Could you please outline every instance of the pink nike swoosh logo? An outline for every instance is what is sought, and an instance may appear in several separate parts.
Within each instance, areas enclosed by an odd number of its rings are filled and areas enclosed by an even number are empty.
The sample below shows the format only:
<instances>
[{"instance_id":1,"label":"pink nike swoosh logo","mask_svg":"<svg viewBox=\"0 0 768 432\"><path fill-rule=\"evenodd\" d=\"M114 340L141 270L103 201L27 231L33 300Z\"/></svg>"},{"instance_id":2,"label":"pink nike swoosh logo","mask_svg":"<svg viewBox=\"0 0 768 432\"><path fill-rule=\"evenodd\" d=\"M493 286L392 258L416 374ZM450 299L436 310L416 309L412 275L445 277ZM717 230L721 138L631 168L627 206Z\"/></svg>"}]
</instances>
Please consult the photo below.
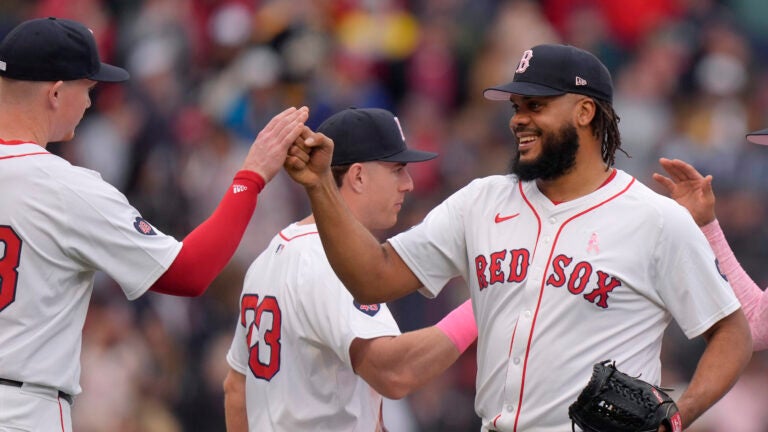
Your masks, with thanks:
<instances>
[{"instance_id":1,"label":"pink nike swoosh logo","mask_svg":"<svg viewBox=\"0 0 768 432\"><path fill-rule=\"evenodd\" d=\"M514 215L505 216L501 216L498 212L495 216L495 223L500 223L516 217L521 213L512 214Z\"/></svg>"}]
</instances>

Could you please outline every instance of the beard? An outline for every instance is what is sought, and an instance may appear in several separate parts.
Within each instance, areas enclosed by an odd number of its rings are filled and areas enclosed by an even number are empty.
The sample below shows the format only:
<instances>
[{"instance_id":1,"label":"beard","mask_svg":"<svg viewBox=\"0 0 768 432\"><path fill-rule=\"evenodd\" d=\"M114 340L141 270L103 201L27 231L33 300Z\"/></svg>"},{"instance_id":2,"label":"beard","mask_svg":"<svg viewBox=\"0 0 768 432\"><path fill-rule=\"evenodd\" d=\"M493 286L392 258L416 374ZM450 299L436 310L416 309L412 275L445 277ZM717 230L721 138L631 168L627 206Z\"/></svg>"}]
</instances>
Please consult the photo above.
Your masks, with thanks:
<instances>
[{"instance_id":1,"label":"beard","mask_svg":"<svg viewBox=\"0 0 768 432\"><path fill-rule=\"evenodd\" d=\"M565 125L556 133L540 134L541 146L541 152L537 158L528 162L521 162L519 150L510 164L510 173L514 174L522 181L529 181L538 179L547 180L555 179L569 172L575 166L576 154L579 148L579 140L576 128L572 125Z\"/></svg>"}]
</instances>

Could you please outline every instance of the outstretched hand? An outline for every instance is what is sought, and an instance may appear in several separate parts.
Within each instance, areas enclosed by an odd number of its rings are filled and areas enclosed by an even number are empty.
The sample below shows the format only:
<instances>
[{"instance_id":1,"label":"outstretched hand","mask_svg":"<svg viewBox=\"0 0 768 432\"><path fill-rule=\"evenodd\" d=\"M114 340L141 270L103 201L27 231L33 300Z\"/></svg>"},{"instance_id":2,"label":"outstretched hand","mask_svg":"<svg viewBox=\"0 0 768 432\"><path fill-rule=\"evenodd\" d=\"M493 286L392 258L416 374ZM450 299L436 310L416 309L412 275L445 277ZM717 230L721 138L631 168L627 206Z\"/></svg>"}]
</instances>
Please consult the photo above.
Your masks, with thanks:
<instances>
[{"instance_id":1,"label":"outstretched hand","mask_svg":"<svg viewBox=\"0 0 768 432\"><path fill-rule=\"evenodd\" d=\"M331 177L330 167L333 151L333 141L322 133L315 133L305 126L302 132L288 150L288 156L285 160L284 165L285 169L292 179L306 188L312 188L317 186L324 180Z\"/></svg>"},{"instance_id":2,"label":"outstretched hand","mask_svg":"<svg viewBox=\"0 0 768 432\"><path fill-rule=\"evenodd\" d=\"M289 148L304 129L304 123L308 117L308 107L299 108L291 107L278 114L261 130L251 146L241 169L255 171L267 182L276 175L285 159Z\"/></svg>"},{"instance_id":3,"label":"outstretched hand","mask_svg":"<svg viewBox=\"0 0 768 432\"><path fill-rule=\"evenodd\" d=\"M659 162L671 178L666 177L657 173L653 173L653 179L666 188L669 193L670 197L686 208L690 212L698 226L703 226L715 220L715 198L711 183L713 179L711 175L704 177L691 165L679 159L670 160L662 157Z\"/></svg>"}]
</instances>

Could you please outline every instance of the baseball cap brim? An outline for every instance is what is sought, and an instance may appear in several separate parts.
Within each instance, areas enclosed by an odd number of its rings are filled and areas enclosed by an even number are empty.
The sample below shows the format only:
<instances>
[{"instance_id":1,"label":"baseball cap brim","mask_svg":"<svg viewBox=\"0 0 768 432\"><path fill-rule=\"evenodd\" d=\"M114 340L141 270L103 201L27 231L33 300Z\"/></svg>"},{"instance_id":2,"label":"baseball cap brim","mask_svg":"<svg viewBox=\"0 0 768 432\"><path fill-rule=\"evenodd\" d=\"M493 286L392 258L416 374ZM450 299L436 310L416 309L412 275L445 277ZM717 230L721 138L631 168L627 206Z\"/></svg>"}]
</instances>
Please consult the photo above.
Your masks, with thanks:
<instances>
[{"instance_id":1,"label":"baseball cap brim","mask_svg":"<svg viewBox=\"0 0 768 432\"><path fill-rule=\"evenodd\" d=\"M407 149L406 150L384 158L377 158L376 161L393 162L405 163L416 162L420 162L430 160L435 158L439 155L437 153L421 151L417 150Z\"/></svg>"},{"instance_id":2,"label":"baseball cap brim","mask_svg":"<svg viewBox=\"0 0 768 432\"><path fill-rule=\"evenodd\" d=\"M747 134L746 137L749 142L761 145L768 145L768 129L761 129L763 130L754 131Z\"/></svg>"},{"instance_id":3,"label":"baseball cap brim","mask_svg":"<svg viewBox=\"0 0 768 432\"><path fill-rule=\"evenodd\" d=\"M94 81L105 82L120 82L127 81L130 77L129 73L124 69L104 63L101 63L99 71L87 78Z\"/></svg>"},{"instance_id":4,"label":"baseball cap brim","mask_svg":"<svg viewBox=\"0 0 768 432\"><path fill-rule=\"evenodd\" d=\"M563 91L539 84L524 82L513 82L515 81L503 85L485 89L483 93L484 97L489 100L508 101L511 94L526 96L557 96L565 94Z\"/></svg>"}]
</instances>

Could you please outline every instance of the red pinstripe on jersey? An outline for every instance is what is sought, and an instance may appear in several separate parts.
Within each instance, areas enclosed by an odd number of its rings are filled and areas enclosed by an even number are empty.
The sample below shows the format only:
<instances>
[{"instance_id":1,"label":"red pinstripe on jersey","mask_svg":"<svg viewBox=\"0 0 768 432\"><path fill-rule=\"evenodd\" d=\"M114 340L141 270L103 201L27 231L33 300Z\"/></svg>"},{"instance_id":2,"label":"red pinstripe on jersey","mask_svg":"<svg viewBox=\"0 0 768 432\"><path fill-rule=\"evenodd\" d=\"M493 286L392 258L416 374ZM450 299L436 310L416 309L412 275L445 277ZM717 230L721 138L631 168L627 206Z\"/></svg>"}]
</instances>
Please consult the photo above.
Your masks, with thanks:
<instances>
[{"instance_id":1,"label":"red pinstripe on jersey","mask_svg":"<svg viewBox=\"0 0 768 432\"><path fill-rule=\"evenodd\" d=\"M33 141L15 140L6 140L0 139L0 145L8 145L29 144L37 144L37 143Z\"/></svg>"},{"instance_id":2,"label":"red pinstripe on jersey","mask_svg":"<svg viewBox=\"0 0 768 432\"><path fill-rule=\"evenodd\" d=\"M532 321L530 334L528 340L525 357L523 365L522 380L520 388L520 392L513 430L517 432L517 427L521 411L524 394L526 372L529 355L537 318L540 307L547 276L546 272L543 273L538 300ZM549 268L556 248L559 237L566 225L572 221L598 208L624 194L634 184L635 180L633 177L630 182L621 190L612 196L581 212L576 214L563 222L558 230L551 247L545 268ZM522 182L519 182L519 192L538 219L539 217L534 208L525 196L522 186ZM608 180L612 179L614 175L611 175Z\"/></svg>"},{"instance_id":3,"label":"red pinstripe on jersey","mask_svg":"<svg viewBox=\"0 0 768 432\"><path fill-rule=\"evenodd\" d=\"M65 428L64 419L63 410L61 402L61 398L58 399L59 411L60 416L61 428L62 432L66 432Z\"/></svg>"},{"instance_id":4,"label":"red pinstripe on jersey","mask_svg":"<svg viewBox=\"0 0 768 432\"><path fill-rule=\"evenodd\" d=\"M6 140L0 139L0 145L10 145L33 144L38 144L32 141L14 140ZM39 152L35 152L31 153L21 154L5 156L0 157L0 160L20 157L45 154L51 154L46 151L41 151Z\"/></svg>"},{"instance_id":5,"label":"red pinstripe on jersey","mask_svg":"<svg viewBox=\"0 0 768 432\"><path fill-rule=\"evenodd\" d=\"M24 154L14 155L4 156L0 157L0 160L15 158L28 156L50 154L50 153L46 151L41 151L43 152L37 152Z\"/></svg>"},{"instance_id":6,"label":"red pinstripe on jersey","mask_svg":"<svg viewBox=\"0 0 768 432\"><path fill-rule=\"evenodd\" d=\"M281 231L279 234L280 237L286 241L289 242L295 239L305 236L318 234L318 232L316 231L309 232L300 234L293 237L288 237Z\"/></svg>"}]
</instances>

